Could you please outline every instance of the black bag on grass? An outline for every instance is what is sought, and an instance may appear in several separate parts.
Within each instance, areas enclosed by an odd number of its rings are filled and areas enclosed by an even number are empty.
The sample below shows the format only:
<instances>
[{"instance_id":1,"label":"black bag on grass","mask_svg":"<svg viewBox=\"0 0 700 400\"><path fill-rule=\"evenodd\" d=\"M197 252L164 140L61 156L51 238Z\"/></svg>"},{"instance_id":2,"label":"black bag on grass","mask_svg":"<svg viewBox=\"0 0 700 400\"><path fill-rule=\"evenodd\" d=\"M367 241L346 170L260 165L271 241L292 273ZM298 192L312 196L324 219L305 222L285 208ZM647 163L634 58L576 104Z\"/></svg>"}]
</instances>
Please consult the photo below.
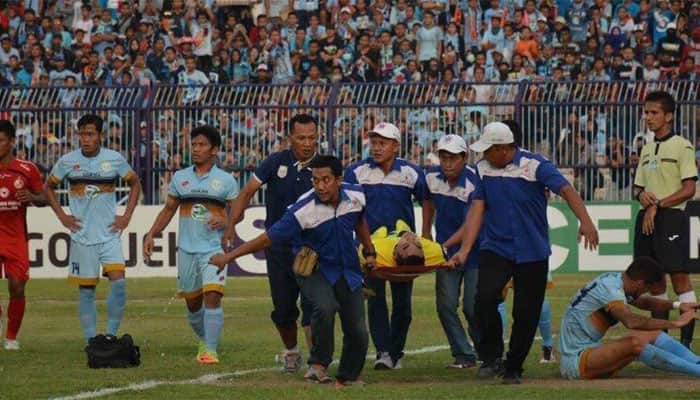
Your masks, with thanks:
<instances>
[{"instance_id":1,"label":"black bag on grass","mask_svg":"<svg viewBox=\"0 0 700 400\"><path fill-rule=\"evenodd\" d=\"M89 340L88 346L85 349L88 359L88 366L91 368L126 368L140 365L140 348L134 344L132 337L127 333L120 338L110 335L99 334Z\"/></svg>"}]
</instances>

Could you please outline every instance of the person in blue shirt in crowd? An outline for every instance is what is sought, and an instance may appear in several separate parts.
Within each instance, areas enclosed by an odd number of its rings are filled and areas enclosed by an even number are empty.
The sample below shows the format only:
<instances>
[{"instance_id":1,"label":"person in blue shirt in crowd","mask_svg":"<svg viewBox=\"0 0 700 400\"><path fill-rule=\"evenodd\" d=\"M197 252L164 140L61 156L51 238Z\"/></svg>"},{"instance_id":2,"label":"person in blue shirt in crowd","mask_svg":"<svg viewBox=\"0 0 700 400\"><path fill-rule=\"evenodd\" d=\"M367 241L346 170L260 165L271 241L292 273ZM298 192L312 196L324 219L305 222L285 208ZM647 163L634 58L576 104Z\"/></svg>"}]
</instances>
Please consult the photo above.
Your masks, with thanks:
<instances>
[{"instance_id":1,"label":"person in blue shirt in crowd","mask_svg":"<svg viewBox=\"0 0 700 400\"><path fill-rule=\"evenodd\" d=\"M422 236L430 240L434 210L426 184L424 172L420 167L397 157L401 139L400 130L391 123L379 122L370 133L371 157L350 165L346 170L344 178L346 182L363 186L367 200L366 216L371 233L382 227L393 230L399 220L406 222L415 233L414 199L422 204ZM412 316L411 302L413 282L390 282L392 293L392 311L390 320L385 293L386 281L378 278L367 278L367 287L375 293L368 300L368 316L370 332L377 351L375 369L389 370L402 368L400 361L402 357Z\"/></svg>"},{"instance_id":2,"label":"person in blue shirt in crowd","mask_svg":"<svg viewBox=\"0 0 700 400\"><path fill-rule=\"evenodd\" d=\"M461 239L458 232L468 212L477 182L476 170L467 165L467 146L463 138L457 135L446 135L439 140L437 146L440 165L431 167L426 171L426 182L435 206L435 220L436 240L447 248L447 257L457 252ZM455 368L471 368L476 366L478 357L468 339L457 312L460 301L460 291L463 290L462 309L468 324L468 333L474 343L478 343L478 332L474 306L478 276L478 253L472 252L466 263L455 269L443 269L436 271L436 305L439 318L448 340L454 361L448 367Z\"/></svg>"},{"instance_id":3,"label":"person in blue shirt in crowd","mask_svg":"<svg viewBox=\"0 0 700 400\"><path fill-rule=\"evenodd\" d=\"M221 305L227 273L208 263L210 257L221 249L223 243L229 240L223 235L226 224L226 207L232 205L238 193L238 184L233 176L214 165L221 146L221 136L216 128L205 125L193 129L191 133L192 160L194 165L176 172L171 180L167 202L144 239L143 253L146 260L150 259L154 245L154 237L161 233L169 224L176 211L180 209L178 244L178 296L185 299L188 310L188 320L199 340L197 360L200 364L215 364L219 362L217 349L224 318Z\"/></svg>"},{"instance_id":4,"label":"person in blue shirt in crowd","mask_svg":"<svg viewBox=\"0 0 700 400\"><path fill-rule=\"evenodd\" d=\"M552 163L543 157L520 149L516 143L511 129L505 123L493 122L486 125L480 139L469 147L485 157L476 164L478 182L470 208L463 226L462 244L459 251L449 261L454 264L465 263L479 235L479 258L480 272L477 286L476 311L481 335L477 350L483 362L478 375L484 379L502 375L505 384L520 384L522 366L533 342L545 293L551 247L548 234L547 209L547 189L559 195L566 201L580 222L579 235L585 237L585 248L597 248L598 233L579 195ZM497 308L502 301L502 290L512 277L514 285L513 327L506 360L502 360L504 344L501 321Z\"/></svg>"},{"instance_id":5,"label":"person in blue shirt in crowd","mask_svg":"<svg viewBox=\"0 0 700 400\"><path fill-rule=\"evenodd\" d=\"M309 367L304 379L320 383L331 383L332 379L327 374L327 369L333 358L335 314L339 314L344 335L342 352L338 368L336 386L342 387L361 383L358 379L365 361L368 343L362 286L363 275L353 233L364 248L363 253L369 268L374 268L376 256L365 217L366 198L362 186L342 182L342 164L337 157L320 154L311 161L313 189L303 195L285 211L284 215L261 235L226 254L217 254L210 261L221 269L237 258L281 243L293 244L296 253L305 245L318 255L318 261L314 271L308 276L297 275L296 278L302 291L312 305L311 327L313 332L311 353L308 361Z\"/></svg>"}]
</instances>

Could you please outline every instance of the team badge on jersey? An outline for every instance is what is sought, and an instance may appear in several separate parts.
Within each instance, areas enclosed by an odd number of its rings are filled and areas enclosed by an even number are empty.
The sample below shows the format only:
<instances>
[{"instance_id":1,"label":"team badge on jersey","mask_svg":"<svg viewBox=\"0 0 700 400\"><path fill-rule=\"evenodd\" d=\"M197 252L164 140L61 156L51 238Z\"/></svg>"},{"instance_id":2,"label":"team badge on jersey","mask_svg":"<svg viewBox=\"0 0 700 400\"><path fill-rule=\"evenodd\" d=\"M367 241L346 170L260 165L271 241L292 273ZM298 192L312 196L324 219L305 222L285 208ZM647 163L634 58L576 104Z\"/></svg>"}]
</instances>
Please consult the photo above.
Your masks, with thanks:
<instances>
[{"instance_id":1,"label":"team badge on jersey","mask_svg":"<svg viewBox=\"0 0 700 400\"><path fill-rule=\"evenodd\" d=\"M0 190L0 198L8 198L10 193L9 191L10 190L5 187L1 187Z\"/></svg>"},{"instance_id":2,"label":"team badge on jersey","mask_svg":"<svg viewBox=\"0 0 700 400\"><path fill-rule=\"evenodd\" d=\"M213 190L218 191L221 189L222 183L220 180L216 179L215 179L211 181L211 186Z\"/></svg>"},{"instance_id":3,"label":"team badge on jersey","mask_svg":"<svg viewBox=\"0 0 700 400\"><path fill-rule=\"evenodd\" d=\"M24 186L24 181L21 179L23 178L18 177L14 182L14 187L17 189L22 189Z\"/></svg>"},{"instance_id":4,"label":"team badge on jersey","mask_svg":"<svg viewBox=\"0 0 700 400\"><path fill-rule=\"evenodd\" d=\"M287 176L288 168L288 167L284 165L280 165L277 172L277 176L280 178L284 178Z\"/></svg>"}]
</instances>

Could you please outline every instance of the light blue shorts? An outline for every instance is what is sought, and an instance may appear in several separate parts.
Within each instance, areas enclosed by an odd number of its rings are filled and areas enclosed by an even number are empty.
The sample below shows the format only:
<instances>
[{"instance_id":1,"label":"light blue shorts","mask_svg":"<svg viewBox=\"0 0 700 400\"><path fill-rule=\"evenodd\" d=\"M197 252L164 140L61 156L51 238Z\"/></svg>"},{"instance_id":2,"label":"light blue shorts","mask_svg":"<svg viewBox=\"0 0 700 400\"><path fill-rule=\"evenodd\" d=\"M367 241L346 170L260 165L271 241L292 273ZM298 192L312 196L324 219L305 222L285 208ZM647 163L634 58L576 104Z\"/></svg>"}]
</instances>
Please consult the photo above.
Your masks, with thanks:
<instances>
[{"instance_id":1,"label":"light blue shorts","mask_svg":"<svg viewBox=\"0 0 700 400\"><path fill-rule=\"evenodd\" d=\"M226 274L227 268L223 268L219 273L216 266L208 263L209 259L215 254L220 253L220 250L204 253L189 253L182 250L178 250L178 296L187 299L197 297L204 293L212 291L217 292L223 295L226 281Z\"/></svg>"},{"instance_id":2,"label":"light blue shorts","mask_svg":"<svg viewBox=\"0 0 700 400\"><path fill-rule=\"evenodd\" d=\"M108 241L104 243L93 245L84 245L75 241L71 241L69 263L70 270L68 278L69 282L84 286L93 286L97 284L101 275L105 277L108 272L117 271L125 271L125 264L122 249L122 244L121 239L117 238Z\"/></svg>"},{"instance_id":3,"label":"light blue shorts","mask_svg":"<svg viewBox=\"0 0 700 400\"><path fill-rule=\"evenodd\" d=\"M600 343L592 343L590 346L580 351L574 355L565 355L561 354L560 371L562 377L570 380L604 378L602 377L593 377L586 373L585 368L586 359L591 351L600 345Z\"/></svg>"}]
</instances>

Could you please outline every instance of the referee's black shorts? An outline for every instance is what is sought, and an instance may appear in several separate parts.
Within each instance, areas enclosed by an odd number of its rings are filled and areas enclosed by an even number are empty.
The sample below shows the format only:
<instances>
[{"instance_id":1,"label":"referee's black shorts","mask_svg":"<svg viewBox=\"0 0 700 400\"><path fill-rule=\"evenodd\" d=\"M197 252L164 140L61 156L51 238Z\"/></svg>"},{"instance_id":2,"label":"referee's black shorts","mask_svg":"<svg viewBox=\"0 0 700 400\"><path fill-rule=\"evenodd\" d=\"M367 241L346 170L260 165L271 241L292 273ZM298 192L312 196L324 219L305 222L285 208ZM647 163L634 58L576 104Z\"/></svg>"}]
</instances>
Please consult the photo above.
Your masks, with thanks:
<instances>
[{"instance_id":1,"label":"referee's black shorts","mask_svg":"<svg viewBox=\"0 0 700 400\"><path fill-rule=\"evenodd\" d=\"M645 210L640 210L637 216L635 227L634 252L634 258L645 256L650 256L659 262L663 267L665 273L682 272L689 272L687 267L689 256L689 218L684 210L666 208L658 210L655 217L654 230L651 235L644 235L642 231Z\"/></svg>"}]
</instances>

